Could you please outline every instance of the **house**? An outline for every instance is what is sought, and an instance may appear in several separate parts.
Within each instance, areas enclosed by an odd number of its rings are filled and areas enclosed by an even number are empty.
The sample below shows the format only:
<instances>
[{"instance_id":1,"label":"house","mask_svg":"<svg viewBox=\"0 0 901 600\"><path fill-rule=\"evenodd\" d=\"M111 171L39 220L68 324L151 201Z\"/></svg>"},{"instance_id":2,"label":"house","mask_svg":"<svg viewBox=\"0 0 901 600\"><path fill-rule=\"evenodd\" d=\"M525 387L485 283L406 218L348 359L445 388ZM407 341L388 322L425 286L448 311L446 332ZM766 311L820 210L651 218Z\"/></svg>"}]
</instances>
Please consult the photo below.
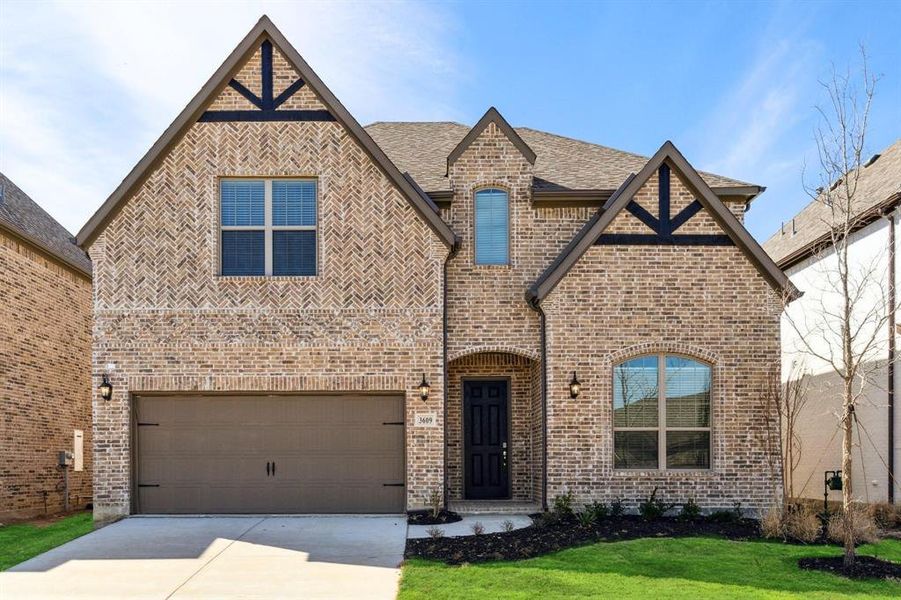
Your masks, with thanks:
<instances>
[{"instance_id":1,"label":"house","mask_svg":"<svg viewBox=\"0 0 901 600\"><path fill-rule=\"evenodd\" d=\"M901 411L895 409L899 386L896 376L897 346L895 286L899 276L896 256L899 248L896 234L901 200L901 143L900 139L871 158L861 167L854 199L854 230L848 246L852 289L861 292L861 298L856 304L855 319L859 322L885 321L867 358L861 399L856 403L852 479L852 490L858 500L868 502L899 502L898 459L901 455ZM821 316L825 308L838 307L839 299L829 281L834 280L835 266L826 205L818 197L766 241L764 248L805 294L786 314L782 328L783 346L783 374L788 374L792 362L796 363L795 375L803 371L809 374L807 401L798 417L798 432L801 442L799 462L793 473L795 496L823 498L825 471L841 470L841 436L836 434L842 403L841 384L833 369L822 360L831 345L839 349L838 338L820 336L813 354L798 338L824 318L815 316L807 325L798 315L808 312ZM877 319L862 319L860 315L871 312ZM869 283L856 285L865 276ZM838 492L829 496L838 500Z\"/></svg>"},{"instance_id":2,"label":"house","mask_svg":"<svg viewBox=\"0 0 901 600\"><path fill-rule=\"evenodd\" d=\"M665 498L696 499L705 509L741 505L755 511L773 502L779 478L767 467L760 400L769 361L778 356L780 297L793 287L740 223L747 205L762 188L695 170L669 141L651 159L508 124L493 108L472 128L454 123L378 123L362 128L269 19L263 17L77 236L91 256L95 272L94 378L109 377L111 399L95 394L95 518L102 521L133 513L398 512L444 501L457 510L535 510L567 492L577 501L621 498L632 504L658 487ZM667 397L680 406L666 418Z\"/></svg>"},{"instance_id":3,"label":"house","mask_svg":"<svg viewBox=\"0 0 901 600\"><path fill-rule=\"evenodd\" d=\"M91 472L91 265L86 253L76 246L73 236L0 172L0 520L24 518L84 507L91 502L92 489ZM65 469L58 464L60 451L70 452L72 461Z\"/></svg>"}]
</instances>

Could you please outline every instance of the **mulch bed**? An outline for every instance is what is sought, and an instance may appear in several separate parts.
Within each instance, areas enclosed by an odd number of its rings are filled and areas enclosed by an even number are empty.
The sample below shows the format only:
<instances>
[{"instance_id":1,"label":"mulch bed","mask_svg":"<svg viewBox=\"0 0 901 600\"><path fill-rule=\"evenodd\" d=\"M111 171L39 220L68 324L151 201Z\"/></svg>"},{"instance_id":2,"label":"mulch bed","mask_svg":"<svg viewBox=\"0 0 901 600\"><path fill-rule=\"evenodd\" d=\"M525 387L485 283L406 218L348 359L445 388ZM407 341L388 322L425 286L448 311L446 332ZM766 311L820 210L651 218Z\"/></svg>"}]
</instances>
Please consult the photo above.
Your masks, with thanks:
<instances>
[{"instance_id":1,"label":"mulch bed","mask_svg":"<svg viewBox=\"0 0 901 600\"><path fill-rule=\"evenodd\" d=\"M827 557L803 558L798 561L799 567L803 569L825 571L851 578L859 579L868 578L901 580L901 564L891 562L868 556L857 556L854 565L850 570L846 570L843 565L843 557Z\"/></svg>"},{"instance_id":2,"label":"mulch bed","mask_svg":"<svg viewBox=\"0 0 901 600\"><path fill-rule=\"evenodd\" d=\"M747 539L759 537L759 526L757 521L750 519L737 519L725 522L702 518L687 520L669 518L647 521L637 516L628 515L604 520L588 526L582 525L574 520L541 526L532 526L512 531L475 536L408 539L405 552L405 558L422 558L440 561L449 564L475 563L498 560L515 560L529 558L573 547L601 541L614 541L654 537L679 537L713 535L733 539Z\"/></svg>"},{"instance_id":3,"label":"mulch bed","mask_svg":"<svg viewBox=\"0 0 901 600\"><path fill-rule=\"evenodd\" d=\"M460 515L452 511L444 510L440 511L437 518L433 517L433 514L431 510L408 511L408 524L413 525L439 525L457 522L463 520Z\"/></svg>"}]
</instances>

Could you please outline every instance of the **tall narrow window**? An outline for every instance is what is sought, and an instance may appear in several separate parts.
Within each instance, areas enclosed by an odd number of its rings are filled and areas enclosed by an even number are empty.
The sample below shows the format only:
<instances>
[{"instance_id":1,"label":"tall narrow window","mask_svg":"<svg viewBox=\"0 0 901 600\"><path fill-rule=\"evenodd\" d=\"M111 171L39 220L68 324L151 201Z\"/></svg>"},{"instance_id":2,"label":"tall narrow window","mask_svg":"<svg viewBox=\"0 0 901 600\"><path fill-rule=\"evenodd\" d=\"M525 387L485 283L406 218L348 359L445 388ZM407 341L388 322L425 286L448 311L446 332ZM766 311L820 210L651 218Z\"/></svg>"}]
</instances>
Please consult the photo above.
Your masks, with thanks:
<instances>
[{"instance_id":1,"label":"tall narrow window","mask_svg":"<svg viewBox=\"0 0 901 600\"><path fill-rule=\"evenodd\" d=\"M487 265L503 265L509 263L509 215L508 196L505 191L498 189L484 189L476 192L474 204L475 218L475 263Z\"/></svg>"},{"instance_id":2,"label":"tall narrow window","mask_svg":"<svg viewBox=\"0 0 901 600\"><path fill-rule=\"evenodd\" d=\"M613 373L614 407L614 467L620 469L710 469L711 443L710 412L711 400L711 369L709 365L685 357L673 355L653 355L634 358L617 365Z\"/></svg>"},{"instance_id":3,"label":"tall narrow window","mask_svg":"<svg viewBox=\"0 0 901 600\"><path fill-rule=\"evenodd\" d=\"M309 276L317 274L317 186L314 180L222 180L220 184L221 274L227 276Z\"/></svg>"}]
</instances>

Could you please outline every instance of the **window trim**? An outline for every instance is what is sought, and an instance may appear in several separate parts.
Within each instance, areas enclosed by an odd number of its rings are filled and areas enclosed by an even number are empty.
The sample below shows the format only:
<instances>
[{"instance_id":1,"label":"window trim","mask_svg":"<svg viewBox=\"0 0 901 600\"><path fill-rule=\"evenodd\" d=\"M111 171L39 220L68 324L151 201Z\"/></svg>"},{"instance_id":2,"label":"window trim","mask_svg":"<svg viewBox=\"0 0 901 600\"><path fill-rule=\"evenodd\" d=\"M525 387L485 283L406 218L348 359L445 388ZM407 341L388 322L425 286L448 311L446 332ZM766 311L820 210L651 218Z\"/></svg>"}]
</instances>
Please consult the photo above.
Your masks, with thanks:
<instances>
[{"instance_id":1,"label":"window trim","mask_svg":"<svg viewBox=\"0 0 901 600\"><path fill-rule=\"evenodd\" d=\"M611 422L613 435L611 435L613 470L617 472L646 472L646 471L683 473L688 472L696 472L707 473L713 471L714 456L713 452L714 392L714 365L704 359L684 353L664 351L633 355L619 361L613 365L611 375L612 386L611 391ZM666 371L665 366L667 357L676 357L690 360L708 367L710 374L710 383L707 427L667 427L666 422ZM658 417L657 427L617 427L614 420L615 400L615 372L616 368L632 360L650 356L657 357L657 379L658 395L657 399ZM656 431L658 447L656 467L634 468L615 466L615 433L630 431ZM668 467L666 459L666 435L668 431L708 432L708 467Z\"/></svg>"},{"instance_id":2,"label":"window trim","mask_svg":"<svg viewBox=\"0 0 901 600\"><path fill-rule=\"evenodd\" d=\"M472 257L474 265L480 267L500 267L511 266L512 262L512 241L511 196L510 190L504 186L495 184L486 184L473 188L472 193L472 201L473 253ZM506 197L507 227L507 240L506 257L504 262L479 262L478 257L478 236L476 203L477 195L481 192L489 191L494 190L503 192Z\"/></svg>"},{"instance_id":3,"label":"window trim","mask_svg":"<svg viewBox=\"0 0 901 600\"><path fill-rule=\"evenodd\" d=\"M217 236L218 254L218 263L217 276L225 278L307 278L320 276L320 237L318 232L320 221L319 207L320 193L318 178L306 176L281 176L277 177L265 176L224 176L219 178L217 189L217 205L216 220L218 228ZM292 225L272 225L272 185L275 180L282 181L300 181L313 182L315 189L315 224L310 226ZM264 185L264 223L261 227L257 225L243 226L226 226L222 224L222 183L227 181L262 181ZM315 231L315 247L316 253L313 275L273 275L273 231ZM264 273L259 275L227 275L223 273L222 256L222 231L264 231Z\"/></svg>"}]
</instances>

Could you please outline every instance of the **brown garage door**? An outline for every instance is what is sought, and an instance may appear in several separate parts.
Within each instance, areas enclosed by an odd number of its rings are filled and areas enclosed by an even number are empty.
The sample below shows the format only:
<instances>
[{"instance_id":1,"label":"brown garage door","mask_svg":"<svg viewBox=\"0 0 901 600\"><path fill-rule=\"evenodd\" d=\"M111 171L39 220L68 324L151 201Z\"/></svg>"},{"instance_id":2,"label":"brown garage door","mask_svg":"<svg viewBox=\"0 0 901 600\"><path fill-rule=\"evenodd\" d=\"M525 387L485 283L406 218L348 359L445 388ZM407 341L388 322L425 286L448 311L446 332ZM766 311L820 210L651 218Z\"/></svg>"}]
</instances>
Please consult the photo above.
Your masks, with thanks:
<instances>
[{"instance_id":1,"label":"brown garage door","mask_svg":"<svg viewBox=\"0 0 901 600\"><path fill-rule=\"evenodd\" d=\"M395 396L350 394L321 396L149 396L136 398L137 443L136 448L136 510L142 513L396 513L404 511L404 457L403 398Z\"/></svg>"}]
</instances>

